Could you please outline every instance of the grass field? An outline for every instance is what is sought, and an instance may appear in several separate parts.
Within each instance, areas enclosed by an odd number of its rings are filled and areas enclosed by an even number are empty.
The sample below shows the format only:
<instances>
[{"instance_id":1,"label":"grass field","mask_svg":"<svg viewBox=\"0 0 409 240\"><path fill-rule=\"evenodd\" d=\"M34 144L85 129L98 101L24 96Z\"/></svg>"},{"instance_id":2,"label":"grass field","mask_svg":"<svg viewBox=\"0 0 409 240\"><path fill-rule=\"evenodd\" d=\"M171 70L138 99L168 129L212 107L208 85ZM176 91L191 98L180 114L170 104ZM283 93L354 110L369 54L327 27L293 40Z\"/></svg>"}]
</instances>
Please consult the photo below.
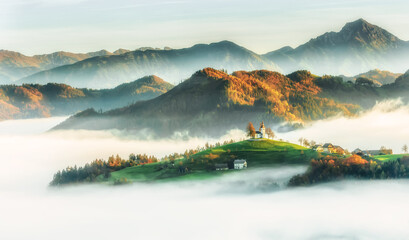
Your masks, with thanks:
<instances>
[{"instance_id":1,"label":"grass field","mask_svg":"<svg viewBox=\"0 0 409 240\"><path fill-rule=\"evenodd\" d=\"M171 166L169 162L162 162L126 168L119 171L113 172L109 180L113 182L123 179L134 182L160 181L177 180L201 180L219 176L233 172L235 170L223 171L215 171L213 166L217 163L227 163L232 168L234 159L247 159L248 168L267 167L272 167L290 164L308 164L312 158L316 158L318 153L310 149L295 144L265 139L255 141L247 140L235 143L225 145L200 152L189 157L189 159L181 159L177 160ZM179 172L181 168L189 170L185 173Z\"/></svg>"},{"instance_id":2,"label":"grass field","mask_svg":"<svg viewBox=\"0 0 409 240\"><path fill-rule=\"evenodd\" d=\"M378 155L374 156L375 159L381 161L386 161L397 160L398 158L402 158L404 156L408 156L409 158L409 154L393 154L391 155Z\"/></svg>"}]
</instances>

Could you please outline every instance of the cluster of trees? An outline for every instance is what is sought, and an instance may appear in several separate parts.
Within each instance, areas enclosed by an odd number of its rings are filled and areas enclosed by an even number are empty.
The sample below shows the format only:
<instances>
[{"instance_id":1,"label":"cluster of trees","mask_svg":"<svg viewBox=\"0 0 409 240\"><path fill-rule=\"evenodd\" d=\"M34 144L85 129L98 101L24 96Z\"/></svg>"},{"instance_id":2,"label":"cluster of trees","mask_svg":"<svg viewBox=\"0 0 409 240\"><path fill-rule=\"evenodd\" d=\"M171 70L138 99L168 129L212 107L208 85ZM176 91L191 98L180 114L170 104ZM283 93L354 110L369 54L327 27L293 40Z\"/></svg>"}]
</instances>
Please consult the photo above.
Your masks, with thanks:
<instances>
[{"instance_id":1,"label":"cluster of trees","mask_svg":"<svg viewBox=\"0 0 409 240\"><path fill-rule=\"evenodd\" d=\"M312 140L307 140L309 139L303 138L302 137L298 139L299 144L302 146L307 147L311 147L316 145L317 144L316 141Z\"/></svg>"},{"instance_id":2,"label":"cluster of trees","mask_svg":"<svg viewBox=\"0 0 409 240\"><path fill-rule=\"evenodd\" d=\"M290 186L297 186L310 185L316 183L326 182L348 178L367 179L409 178L409 157L405 157L395 160L382 162L373 160L367 160L357 155L346 158L339 158L332 156L328 156L324 157L319 160L312 160L309 168L306 173L294 176L289 183Z\"/></svg>"},{"instance_id":3,"label":"cluster of trees","mask_svg":"<svg viewBox=\"0 0 409 240\"><path fill-rule=\"evenodd\" d=\"M98 159L82 167L68 167L62 171L58 171L54 176L52 181L51 181L50 185L54 186L68 184L72 183L91 182L96 181L98 176L103 175L104 178L108 178L111 176L111 172L120 170L124 168L150 163L156 162L159 160L153 156L149 156L145 154L131 154L128 160L123 159L118 155L114 156L110 156L107 161L102 160Z\"/></svg>"}]
</instances>

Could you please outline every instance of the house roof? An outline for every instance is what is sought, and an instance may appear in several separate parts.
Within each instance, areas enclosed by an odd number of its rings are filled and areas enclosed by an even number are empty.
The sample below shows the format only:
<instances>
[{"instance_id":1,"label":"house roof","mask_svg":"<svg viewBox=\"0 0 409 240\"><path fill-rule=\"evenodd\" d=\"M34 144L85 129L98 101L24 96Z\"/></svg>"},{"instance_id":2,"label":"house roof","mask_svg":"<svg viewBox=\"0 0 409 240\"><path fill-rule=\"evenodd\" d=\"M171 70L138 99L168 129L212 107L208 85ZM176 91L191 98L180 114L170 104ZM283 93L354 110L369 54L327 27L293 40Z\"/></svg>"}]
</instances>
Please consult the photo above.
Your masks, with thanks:
<instances>
[{"instance_id":1,"label":"house roof","mask_svg":"<svg viewBox=\"0 0 409 240\"><path fill-rule=\"evenodd\" d=\"M334 146L330 143L327 143L322 146L325 148L332 147Z\"/></svg>"},{"instance_id":2,"label":"house roof","mask_svg":"<svg viewBox=\"0 0 409 240\"><path fill-rule=\"evenodd\" d=\"M218 163L220 164L215 164L215 167L218 168L228 168L228 164L226 163Z\"/></svg>"},{"instance_id":3,"label":"house roof","mask_svg":"<svg viewBox=\"0 0 409 240\"><path fill-rule=\"evenodd\" d=\"M234 160L234 164L243 164L247 161L246 160L242 159L236 159L238 160Z\"/></svg>"}]
</instances>

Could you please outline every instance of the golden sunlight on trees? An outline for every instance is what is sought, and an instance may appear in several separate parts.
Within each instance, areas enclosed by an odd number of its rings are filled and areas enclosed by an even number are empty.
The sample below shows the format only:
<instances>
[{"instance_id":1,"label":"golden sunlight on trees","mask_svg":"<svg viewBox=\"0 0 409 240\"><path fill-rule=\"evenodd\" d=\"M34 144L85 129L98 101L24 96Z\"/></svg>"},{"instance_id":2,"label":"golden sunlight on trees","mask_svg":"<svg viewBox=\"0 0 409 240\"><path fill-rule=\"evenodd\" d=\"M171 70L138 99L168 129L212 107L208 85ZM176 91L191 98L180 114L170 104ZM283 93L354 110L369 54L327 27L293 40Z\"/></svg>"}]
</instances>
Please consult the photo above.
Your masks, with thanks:
<instances>
[{"instance_id":1,"label":"golden sunlight on trees","mask_svg":"<svg viewBox=\"0 0 409 240\"><path fill-rule=\"evenodd\" d=\"M247 127L247 131L245 132L247 132L247 136L253 138L255 137L256 133L256 131L253 124L251 123L253 122L249 122Z\"/></svg>"}]
</instances>

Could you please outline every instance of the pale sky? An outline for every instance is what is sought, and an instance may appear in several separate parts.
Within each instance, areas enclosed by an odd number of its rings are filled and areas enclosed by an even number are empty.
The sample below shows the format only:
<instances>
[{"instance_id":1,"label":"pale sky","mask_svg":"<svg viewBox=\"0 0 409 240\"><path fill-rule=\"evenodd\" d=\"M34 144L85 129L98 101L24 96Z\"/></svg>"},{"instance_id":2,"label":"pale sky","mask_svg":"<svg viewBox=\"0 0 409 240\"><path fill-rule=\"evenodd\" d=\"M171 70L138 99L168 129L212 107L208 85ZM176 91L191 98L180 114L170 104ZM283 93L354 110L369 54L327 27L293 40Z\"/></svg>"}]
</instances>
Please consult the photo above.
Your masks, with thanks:
<instances>
[{"instance_id":1,"label":"pale sky","mask_svg":"<svg viewBox=\"0 0 409 240\"><path fill-rule=\"evenodd\" d=\"M0 49L18 51L27 55L49 53L57 51L86 52L103 49L113 51L119 48L134 49L147 46L162 48L166 46L177 48L189 47L198 43L208 43L224 40L230 40L258 53L265 53L288 45L294 47L328 31L339 31L345 23L362 17L368 21L384 28L404 40L409 40L409 1L405 0L283 0L222 0L112 0L102 1L94 0L0 0Z\"/></svg>"}]
</instances>

